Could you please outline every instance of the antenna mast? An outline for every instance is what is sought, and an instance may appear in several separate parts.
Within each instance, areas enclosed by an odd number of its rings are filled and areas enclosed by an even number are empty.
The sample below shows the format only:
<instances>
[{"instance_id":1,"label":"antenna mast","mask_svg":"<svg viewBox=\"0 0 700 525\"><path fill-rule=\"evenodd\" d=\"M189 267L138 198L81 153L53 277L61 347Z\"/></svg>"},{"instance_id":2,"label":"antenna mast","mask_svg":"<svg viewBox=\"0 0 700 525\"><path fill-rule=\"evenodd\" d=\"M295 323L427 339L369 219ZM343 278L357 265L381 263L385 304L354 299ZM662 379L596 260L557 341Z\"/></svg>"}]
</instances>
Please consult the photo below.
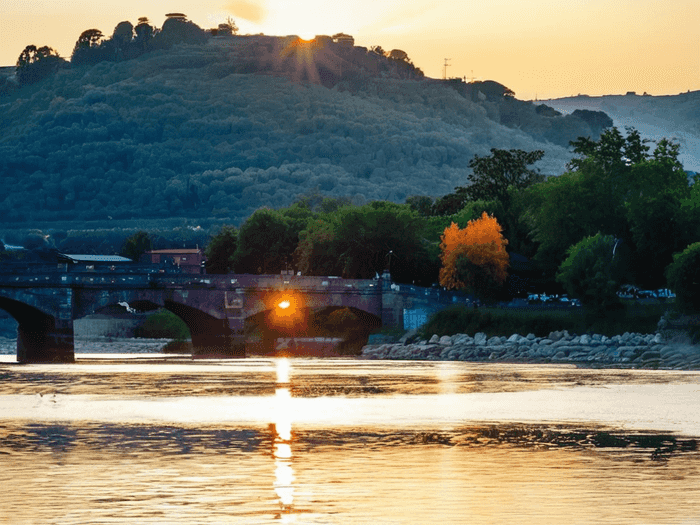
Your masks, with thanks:
<instances>
[{"instance_id":1,"label":"antenna mast","mask_svg":"<svg viewBox=\"0 0 700 525\"><path fill-rule=\"evenodd\" d=\"M448 58L445 58L444 61L444 67L443 80L446 80L447 78L447 66L448 68L450 64L447 63L452 59Z\"/></svg>"}]
</instances>

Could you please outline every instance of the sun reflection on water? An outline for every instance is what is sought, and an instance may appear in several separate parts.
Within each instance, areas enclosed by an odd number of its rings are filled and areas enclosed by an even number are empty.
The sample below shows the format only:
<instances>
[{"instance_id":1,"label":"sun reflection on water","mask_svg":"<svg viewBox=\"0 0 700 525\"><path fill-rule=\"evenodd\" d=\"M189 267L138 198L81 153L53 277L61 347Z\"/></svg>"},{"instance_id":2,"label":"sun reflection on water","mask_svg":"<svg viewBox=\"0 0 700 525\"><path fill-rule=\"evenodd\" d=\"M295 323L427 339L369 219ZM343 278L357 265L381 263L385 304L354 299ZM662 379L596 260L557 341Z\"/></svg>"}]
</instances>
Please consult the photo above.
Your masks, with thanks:
<instances>
[{"instance_id":1,"label":"sun reflection on water","mask_svg":"<svg viewBox=\"0 0 700 525\"><path fill-rule=\"evenodd\" d=\"M289 380L290 364L288 358L281 358L276 361L276 382L274 420L273 424L274 432L273 454L275 461L275 473L274 490L278 497L282 513L280 517L282 523L296 523L296 517L293 513L294 491L294 485L295 477L292 465L292 430L291 397L289 386Z\"/></svg>"}]
</instances>

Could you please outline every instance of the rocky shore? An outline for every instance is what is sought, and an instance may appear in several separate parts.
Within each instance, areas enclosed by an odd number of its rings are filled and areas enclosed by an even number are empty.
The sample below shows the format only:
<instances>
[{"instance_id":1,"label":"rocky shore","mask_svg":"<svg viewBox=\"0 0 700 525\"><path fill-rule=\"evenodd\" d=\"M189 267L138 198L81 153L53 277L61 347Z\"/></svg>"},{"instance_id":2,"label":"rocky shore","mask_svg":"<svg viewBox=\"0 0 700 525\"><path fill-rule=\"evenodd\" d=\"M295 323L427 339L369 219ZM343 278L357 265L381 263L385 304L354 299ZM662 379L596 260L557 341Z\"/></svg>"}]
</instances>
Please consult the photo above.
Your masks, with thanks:
<instances>
[{"instance_id":1,"label":"rocky shore","mask_svg":"<svg viewBox=\"0 0 700 525\"><path fill-rule=\"evenodd\" d=\"M514 334L509 337L488 337L483 332L473 335L461 334L439 337L435 335L428 340L413 342L406 335L400 342L364 346L362 350L362 358L371 359L472 361L477 362L563 363L589 367L648 368L677 369L681 370L700 369L700 347L669 339L661 333L649 334L627 333L610 337L598 334L572 335L565 331L551 333L546 337L537 337L532 334L525 336Z\"/></svg>"}]
</instances>

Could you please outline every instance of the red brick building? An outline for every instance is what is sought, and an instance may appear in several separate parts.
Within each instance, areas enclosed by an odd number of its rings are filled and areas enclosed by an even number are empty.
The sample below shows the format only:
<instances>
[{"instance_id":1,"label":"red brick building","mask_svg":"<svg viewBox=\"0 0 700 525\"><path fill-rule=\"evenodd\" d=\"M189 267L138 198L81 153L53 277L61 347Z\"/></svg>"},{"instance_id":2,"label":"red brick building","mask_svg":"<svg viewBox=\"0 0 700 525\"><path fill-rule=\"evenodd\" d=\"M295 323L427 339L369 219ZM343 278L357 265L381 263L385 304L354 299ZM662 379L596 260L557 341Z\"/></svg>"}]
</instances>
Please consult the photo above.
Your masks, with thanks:
<instances>
[{"instance_id":1,"label":"red brick building","mask_svg":"<svg viewBox=\"0 0 700 525\"><path fill-rule=\"evenodd\" d=\"M184 273L204 273L204 263L206 259L202 249L197 248L193 249L177 249L155 250L145 252L150 259L150 262L154 264L172 264L179 267Z\"/></svg>"}]
</instances>

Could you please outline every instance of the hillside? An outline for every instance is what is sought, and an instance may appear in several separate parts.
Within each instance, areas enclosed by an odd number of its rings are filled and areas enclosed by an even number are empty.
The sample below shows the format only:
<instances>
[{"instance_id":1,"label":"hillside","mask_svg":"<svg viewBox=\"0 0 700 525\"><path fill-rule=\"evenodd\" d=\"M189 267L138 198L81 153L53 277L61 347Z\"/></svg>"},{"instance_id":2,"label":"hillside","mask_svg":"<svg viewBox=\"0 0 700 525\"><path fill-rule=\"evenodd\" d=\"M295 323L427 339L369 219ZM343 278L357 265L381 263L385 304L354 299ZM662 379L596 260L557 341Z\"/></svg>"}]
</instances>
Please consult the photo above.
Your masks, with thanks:
<instances>
[{"instance_id":1,"label":"hillside","mask_svg":"<svg viewBox=\"0 0 700 525\"><path fill-rule=\"evenodd\" d=\"M597 97L581 96L544 101L546 104L563 113L569 113L577 109L603 111L613 119L614 125L621 129L629 125L639 130L642 136L651 140L657 140L664 137L677 139L681 146L679 158L687 171L700 172L700 90L671 96L654 96L630 94L624 95L610 95Z\"/></svg>"},{"instance_id":2,"label":"hillside","mask_svg":"<svg viewBox=\"0 0 700 525\"><path fill-rule=\"evenodd\" d=\"M157 50L129 60L66 68L35 84L15 88L7 74L0 85L0 185L0 225L48 228L53 221L94 221L210 217L238 223L260 206L281 207L310 192L349 197L356 203L380 198L402 203L410 195L444 195L463 183L469 160L494 148L544 149L546 154L538 167L546 174L560 174L571 155L565 145L579 135L598 135L597 123L577 117L555 115L494 89L495 81L478 86L419 78L410 62L392 60L362 48L335 44L309 45L295 37L242 37L208 38L205 43Z\"/></svg>"}]
</instances>

